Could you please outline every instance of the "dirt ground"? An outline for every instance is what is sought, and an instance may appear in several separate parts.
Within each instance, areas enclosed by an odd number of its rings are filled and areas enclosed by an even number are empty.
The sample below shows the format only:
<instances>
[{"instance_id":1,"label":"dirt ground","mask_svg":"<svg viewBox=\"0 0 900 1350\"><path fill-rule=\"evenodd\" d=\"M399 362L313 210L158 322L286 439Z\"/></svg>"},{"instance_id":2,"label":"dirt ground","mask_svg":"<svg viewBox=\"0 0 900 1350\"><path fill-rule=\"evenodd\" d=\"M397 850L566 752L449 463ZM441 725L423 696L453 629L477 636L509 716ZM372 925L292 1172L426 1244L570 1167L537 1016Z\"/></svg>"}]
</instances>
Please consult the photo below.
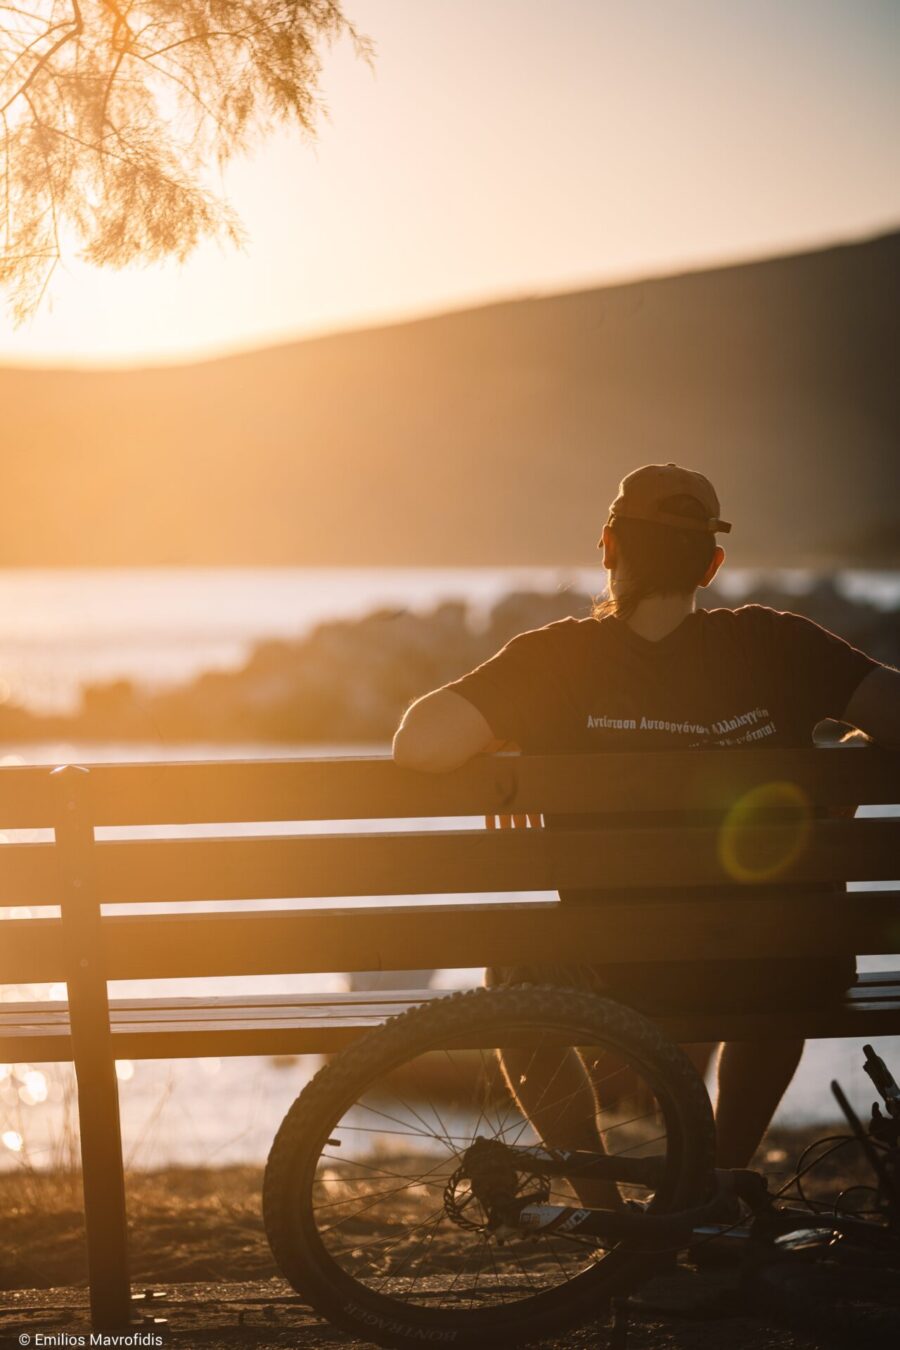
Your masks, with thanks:
<instances>
[{"instance_id":1,"label":"dirt ground","mask_svg":"<svg viewBox=\"0 0 900 1350\"><path fill-rule=\"evenodd\" d=\"M805 1350L818 1345L815 1339L773 1326L742 1307L732 1277L724 1273L699 1275L685 1269L676 1274L655 1279L612 1320L584 1326L544 1345L556 1350L699 1350ZM160 1350L233 1350L237 1345L252 1350L279 1350L286 1346L330 1350L361 1344L324 1323L303 1306L281 1279L222 1283L198 1282L172 1284L155 1292L162 1296L136 1302L136 1309L151 1305L133 1330L161 1337ZM38 1333L48 1336L90 1334L86 1290L62 1288L50 1291L18 1290L5 1294L0 1315L0 1346L22 1345L21 1337L28 1334L36 1347Z\"/></svg>"},{"instance_id":2,"label":"dirt ground","mask_svg":"<svg viewBox=\"0 0 900 1350\"><path fill-rule=\"evenodd\" d=\"M163 1339L141 1343L171 1350L244 1346L258 1350L286 1346L327 1348L354 1344L351 1338L325 1324L302 1303L276 1271L261 1222L259 1168L243 1168L175 1170L129 1175L130 1257L134 1290L145 1295L135 1303L136 1315L146 1319L134 1329ZM35 1173L0 1176L0 1345L41 1347L40 1337L59 1337L43 1345L74 1346L79 1342L65 1339L89 1333L86 1267L79 1178ZM700 1268L689 1260L651 1280L610 1318L547 1343L556 1347L598 1347L619 1350L801 1350L819 1343L807 1334L777 1326L743 1295L735 1264L711 1250ZM773 1191L787 1179L800 1150L812 1136L771 1134L759 1162L769 1174ZM828 1160L812 1180L811 1195L832 1195L859 1179L859 1163L847 1154Z\"/></svg>"}]
</instances>

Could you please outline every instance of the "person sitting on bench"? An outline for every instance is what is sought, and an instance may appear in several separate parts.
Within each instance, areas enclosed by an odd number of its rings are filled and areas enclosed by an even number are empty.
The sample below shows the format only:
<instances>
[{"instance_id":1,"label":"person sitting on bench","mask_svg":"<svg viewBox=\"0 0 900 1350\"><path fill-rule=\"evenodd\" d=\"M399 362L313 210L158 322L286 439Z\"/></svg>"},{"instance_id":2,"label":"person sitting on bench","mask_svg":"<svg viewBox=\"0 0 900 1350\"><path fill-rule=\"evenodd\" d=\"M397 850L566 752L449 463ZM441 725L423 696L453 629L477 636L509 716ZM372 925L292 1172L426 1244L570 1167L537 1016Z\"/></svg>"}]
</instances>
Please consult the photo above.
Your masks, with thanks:
<instances>
[{"instance_id":1,"label":"person sitting on bench","mask_svg":"<svg viewBox=\"0 0 900 1350\"><path fill-rule=\"evenodd\" d=\"M517 636L477 669L416 701L405 714L392 744L397 764L425 772L446 772L478 754L514 748L529 754L589 754L618 751L732 747L809 747L816 723L837 718L883 746L900 747L900 675L805 617L753 604L734 609L696 609L696 591L711 584L725 558L715 536L729 531L710 481L672 463L640 467L623 480L600 539L610 598L584 619L567 618ZM493 969L487 983L546 982L594 988L650 1013L707 1007L721 1010L808 1003L844 992L855 976L853 959L737 961ZM716 1112L719 1166L742 1167L749 1163L796 1068L804 1045L800 1038L723 1044L719 1056ZM511 1086L548 1146L596 1148L596 1130L565 1108L542 1118L539 1084L553 1074L572 1105L591 1087L584 1064L575 1052L553 1052L543 1066L532 1065L525 1082L516 1053L506 1052L503 1066ZM597 815L546 819L545 826L599 823ZM524 826L541 821L500 817L500 825ZM624 799L615 824L628 825L628 802ZM591 893L578 890L570 898L584 901Z\"/></svg>"}]
</instances>

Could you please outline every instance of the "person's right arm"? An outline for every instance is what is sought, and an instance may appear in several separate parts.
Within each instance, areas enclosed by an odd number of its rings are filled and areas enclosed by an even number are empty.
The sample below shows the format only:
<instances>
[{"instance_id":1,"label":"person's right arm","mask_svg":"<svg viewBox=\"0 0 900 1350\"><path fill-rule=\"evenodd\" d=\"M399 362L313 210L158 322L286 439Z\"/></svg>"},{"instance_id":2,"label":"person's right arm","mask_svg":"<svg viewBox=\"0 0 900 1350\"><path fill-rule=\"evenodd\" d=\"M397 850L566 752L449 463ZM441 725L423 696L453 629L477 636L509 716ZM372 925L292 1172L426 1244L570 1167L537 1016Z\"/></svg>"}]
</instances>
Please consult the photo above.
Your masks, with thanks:
<instances>
[{"instance_id":1,"label":"person's right arm","mask_svg":"<svg viewBox=\"0 0 900 1350\"><path fill-rule=\"evenodd\" d=\"M891 749L900 749L900 671L886 666L879 666L865 676L851 696L841 720L860 730L880 746Z\"/></svg>"},{"instance_id":2,"label":"person's right arm","mask_svg":"<svg viewBox=\"0 0 900 1350\"><path fill-rule=\"evenodd\" d=\"M518 751L521 741L550 717L560 684L560 672L571 664L572 641L578 639L580 627L567 619L528 631L510 640L495 656L461 678L418 699L405 714L393 740L393 759L401 767L435 774L452 770L477 755L506 750ZM485 817L488 827L524 828L542 823L539 815L516 814Z\"/></svg>"},{"instance_id":3,"label":"person's right arm","mask_svg":"<svg viewBox=\"0 0 900 1350\"><path fill-rule=\"evenodd\" d=\"M490 753L503 748L506 742L497 738L483 714L466 698L447 688L440 688L417 700L406 712L393 739L393 760L402 767L433 773L446 772L461 765L479 753Z\"/></svg>"},{"instance_id":4,"label":"person's right arm","mask_svg":"<svg viewBox=\"0 0 900 1350\"><path fill-rule=\"evenodd\" d=\"M566 621L531 630L512 638L500 651L466 675L416 701L406 712L394 737L393 758L399 766L437 774L454 769L479 754L493 752L520 743L530 727L545 717L548 698L552 697L553 677L560 665L560 642L568 650L572 638Z\"/></svg>"}]
</instances>

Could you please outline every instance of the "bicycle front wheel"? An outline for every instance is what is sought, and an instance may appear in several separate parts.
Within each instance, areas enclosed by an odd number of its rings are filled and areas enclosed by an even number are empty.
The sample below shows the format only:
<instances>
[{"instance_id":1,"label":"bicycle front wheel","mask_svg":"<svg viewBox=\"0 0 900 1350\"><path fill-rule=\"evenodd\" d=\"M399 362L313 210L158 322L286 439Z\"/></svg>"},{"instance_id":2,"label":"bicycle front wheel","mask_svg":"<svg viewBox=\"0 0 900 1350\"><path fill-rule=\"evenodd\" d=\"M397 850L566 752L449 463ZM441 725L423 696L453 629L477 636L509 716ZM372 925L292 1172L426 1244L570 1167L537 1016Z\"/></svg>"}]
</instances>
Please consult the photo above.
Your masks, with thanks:
<instances>
[{"instance_id":1,"label":"bicycle front wheel","mask_svg":"<svg viewBox=\"0 0 900 1350\"><path fill-rule=\"evenodd\" d=\"M596 1242L579 1242L558 1231L526 1237L496 1234L465 1179L462 1161L476 1139L498 1141L512 1150L543 1143L531 1122L564 1111L570 1129L581 1123L596 1132L609 1159L652 1159L653 1189L624 1165L613 1205L633 1201L659 1213L687 1208L702 1201L713 1168L714 1130L708 1095L693 1065L645 1017L594 993L546 986L520 986L460 994L423 1004L360 1039L317 1074L289 1111L273 1143L265 1174L263 1208L268 1237L281 1271L299 1293L327 1319L369 1341L404 1349L430 1342L475 1347L528 1343L603 1313L604 1302L640 1280L649 1258L623 1246L599 1251ZM602 1207L602 1202L585 1200L576 1180L529 1175L525 1184L547 1204ZM565 1068L574 1062L566 1047L577 1048L594 1090L573 1092Z\"/></svg>"}]
</instances>

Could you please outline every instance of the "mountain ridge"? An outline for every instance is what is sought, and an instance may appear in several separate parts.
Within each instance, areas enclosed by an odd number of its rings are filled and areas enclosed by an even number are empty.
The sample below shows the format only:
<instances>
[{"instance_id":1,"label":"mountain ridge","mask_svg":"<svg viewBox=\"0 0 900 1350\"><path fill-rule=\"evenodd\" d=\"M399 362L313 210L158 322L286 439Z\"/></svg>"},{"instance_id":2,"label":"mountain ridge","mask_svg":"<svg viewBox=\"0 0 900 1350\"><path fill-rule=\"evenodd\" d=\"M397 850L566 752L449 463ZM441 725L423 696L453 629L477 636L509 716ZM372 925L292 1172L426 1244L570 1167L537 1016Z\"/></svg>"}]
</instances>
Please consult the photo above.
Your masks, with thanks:
<instances>
[{"instance_id":1,"label":"mountain ridge","mask_svg":"<svg viewBox=\"0 0 900 1350\"><path fill-rule=\"evenodd\" d=\"M735 561L751 565L892 565L900 561L896 482L900 397L897 385L899 232L860 243L546 296L512 299L172 366L101 370L1 368L0 385L7 492L3 495L0 561L8 565L424 565L575 564L594 560L593 547L620 476L639 463L676 458L711 475L735 530L726 542Z\"/></svg>"}]
</instances>

